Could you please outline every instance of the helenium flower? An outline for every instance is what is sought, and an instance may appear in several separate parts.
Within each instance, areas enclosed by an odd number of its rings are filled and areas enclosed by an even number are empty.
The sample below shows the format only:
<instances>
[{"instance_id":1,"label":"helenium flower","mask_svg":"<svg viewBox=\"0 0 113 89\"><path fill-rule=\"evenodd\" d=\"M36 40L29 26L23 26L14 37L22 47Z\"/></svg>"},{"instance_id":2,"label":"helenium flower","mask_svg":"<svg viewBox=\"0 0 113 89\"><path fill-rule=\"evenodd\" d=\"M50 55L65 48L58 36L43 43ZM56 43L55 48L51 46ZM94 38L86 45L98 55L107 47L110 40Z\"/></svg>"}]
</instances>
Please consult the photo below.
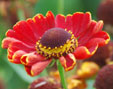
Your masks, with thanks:
<instances>
[{"instance_id":1,"label":"helenium flower","mask_svg":"<svg viewBox=\"0 0 113 89\"><path fill-rule=\"evenodd\" d=\"M60 14L56 15L56 17L54 17L53 13L49 10L46 15L47 16L42 16L44 15L40 14L37 15L32 18L30 18L25 21L20 21L16 23L13 27L13 29L9 29L6 34L7 37L2 41L2 47L8 49L8 60L13 63L19 64L23 64L25 67L25 69L29 75L34 76L35 76L41 73L47 66L51 62L53 58L59 60L66 71L72 70L76 63L76 59L80 60L85 59L90 57L96 52L97 48L104 45L108 43L110 39L109 35L106 32L102 31L103 24L102 20L97 22L93 20L91 20L91 16L89 12L83 13L78 12L71 15L64 16Z\"/></svg>"}]
</instances>

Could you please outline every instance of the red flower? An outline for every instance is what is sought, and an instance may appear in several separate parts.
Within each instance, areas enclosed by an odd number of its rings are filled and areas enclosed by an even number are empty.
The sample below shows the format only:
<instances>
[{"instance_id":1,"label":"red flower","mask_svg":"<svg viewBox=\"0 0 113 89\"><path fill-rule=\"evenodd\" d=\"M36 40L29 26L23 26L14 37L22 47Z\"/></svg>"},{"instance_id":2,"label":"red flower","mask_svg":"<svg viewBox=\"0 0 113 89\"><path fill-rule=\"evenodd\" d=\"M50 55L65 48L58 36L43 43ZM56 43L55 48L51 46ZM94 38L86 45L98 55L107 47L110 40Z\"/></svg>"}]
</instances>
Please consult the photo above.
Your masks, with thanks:
<instances>
[{"instance_id":1,"label":"red flower","mask_svg":"<svg viewBox=\"0 0 113 89\"><path fill-rule=\"evenodd\" d=\"M33 76L37 75L44 70L47 65L51 62L52 58L57 59L59 59L62 65L65 69L66 71L70 70L74 67L76 63L76 59L85 59L93 55L97 49L99 47L104 45L108 43L110 39L109 35L106 32L102 31L103 23L102 21L97 22L93 20L91 20L91 16L89 12L84 13L80 13L78 12L71 15L64 16L59 14L54 19L54 15L50 11L46 14L46 18L41 14L36 15L33 19L27 19L27 21L21 21L14 25L13 30L9 29L7 33L6 34L7 37L3 40L2 45L3 48L7 48L8 50L8 58L10 62L18 64L23 64L25 67L25 69L29 75Z\"/></svg>"},{"instance_id":2,"label":"red flower","mask_svg":"<svg viewBox=\"0 0 113 89\"><path fill-rule=\"evenodd\" d=\"M60 87L62 86L61 85L60 82L59 82L53 77L41 77L35 80L30 84L29 89L64 89Z\"/></svg>"}]
</instances>

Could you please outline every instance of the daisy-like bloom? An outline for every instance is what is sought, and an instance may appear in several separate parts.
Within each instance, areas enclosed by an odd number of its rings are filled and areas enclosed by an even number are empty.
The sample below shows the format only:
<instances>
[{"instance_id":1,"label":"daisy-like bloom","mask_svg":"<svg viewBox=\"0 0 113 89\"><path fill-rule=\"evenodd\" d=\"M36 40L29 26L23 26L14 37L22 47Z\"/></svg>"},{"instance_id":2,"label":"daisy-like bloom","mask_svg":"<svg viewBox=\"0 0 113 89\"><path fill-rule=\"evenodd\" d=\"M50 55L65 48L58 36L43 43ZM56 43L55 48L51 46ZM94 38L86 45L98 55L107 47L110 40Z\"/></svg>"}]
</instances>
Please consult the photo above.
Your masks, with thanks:
<instances>
[{"instance_id":1,"label":"daisy-like bloom","mask_svg":"<svg viewBox=\"0 0 113 89\"><path fill-rule=\"evenodd\" d=\"M66 71L72 70L76 63L76 59L85 59L93 55L97 49L99 47L104 45L108 43L110 39L109 35L106 32L102 31L103 23L102 21L97 22L93 20L91 20L91 16L89 12L83 13L78 12L73 14L74 15L67 15L66 17L60 14L58 14L55 18L51 11L47 12L47 13L45 17L41 14L39 14L32 18L33 19L30 18L25 21L21 21L15 24L13 28L14 29L9 29L6 34L7 37L2 41L2 47L8 49L8 60L13 63L19 64L23 64L25 67L25 69L29 75L33 76L37 75L41 72L51 63L52 59L56 59L59 60Z\"/></svg>"}]
</instances>

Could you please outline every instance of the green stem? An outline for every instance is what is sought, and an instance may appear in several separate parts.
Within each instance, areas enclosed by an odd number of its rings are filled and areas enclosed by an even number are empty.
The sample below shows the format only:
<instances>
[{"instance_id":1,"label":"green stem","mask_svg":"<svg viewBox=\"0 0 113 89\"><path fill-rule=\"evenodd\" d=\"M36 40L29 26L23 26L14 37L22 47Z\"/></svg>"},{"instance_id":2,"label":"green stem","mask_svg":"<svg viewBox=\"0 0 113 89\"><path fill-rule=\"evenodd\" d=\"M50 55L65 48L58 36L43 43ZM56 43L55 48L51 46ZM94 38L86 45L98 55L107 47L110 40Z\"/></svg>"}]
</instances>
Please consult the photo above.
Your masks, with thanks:
<instances>
[{"instance_id":1,"label":"green stem","mask_svg":"<svg viewBox=\"0 0 113 89\"><path fill-rule=\"evenodd\" d=\"M66 82L65 78L66 80L64 73L64 69L61 64L59 60L57 60L57 65L59 72L61 80L62 85L64 89L67 89L67 86Z\"/></svg>"},{"instance_id":2,"label":"green stem","mask_svg":"<svg viewBox=\"0 0 113 89\"><path fill-rule=\"evenodd\" d=\"M58 0L58 6L57 4L58 8L58 14L63 14L64 12L64 0Z\"/></svg>"}]
</instances>

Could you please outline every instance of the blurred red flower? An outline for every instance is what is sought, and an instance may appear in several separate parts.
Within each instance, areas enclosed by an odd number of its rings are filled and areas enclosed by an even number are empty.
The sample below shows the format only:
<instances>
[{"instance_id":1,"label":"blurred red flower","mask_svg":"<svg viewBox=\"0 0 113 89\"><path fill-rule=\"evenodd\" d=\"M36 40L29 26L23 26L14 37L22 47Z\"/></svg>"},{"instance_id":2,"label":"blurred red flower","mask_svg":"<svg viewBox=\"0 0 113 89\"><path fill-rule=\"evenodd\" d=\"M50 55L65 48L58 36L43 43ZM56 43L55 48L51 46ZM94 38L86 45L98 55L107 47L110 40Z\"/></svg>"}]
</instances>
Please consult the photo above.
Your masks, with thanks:
<instances>
[{"instance_id":1,"label":"blurred red flower","mask_svg":"<svg viewBox=\"0 0 113 89\"><path fill-rule=\"evenodd\" d=\"M106 32L102 31L103 23L102 21L97 22L93 20L91 20L91 16L89 12L83 13L78 12L73 14L74 15L67 15L66 17L60 14L58 14L55 18L51 11L47 12L46 17L45 17L41 14L36 15L33 19L28 19L25 21L21 21L17 23L14 25L13 30L9 29L6 34L7 37L2 41L2 47L8 49L8 60L13 63L19 64L23 64L24 65L26 70L29 75L33 76L37 75L45 69L47 65L51 62L53 58L55 59L59 59L62 65L66 71L70 70L74 67L76 63L76 59L85 59L90 57L94 54L98 47L102 46L108 43L110 39L109 35Z\"/></svg>"},{"instance_id":2,"label":"blurred red flower","mask_svg":"<svg viewBox=\"0 0 113 89\"><path fill-rule=\"evenodd\" d=\"M60 82L59 82L53 77L43 77L39 78L35 80L30 84L29 89L64 89L60 87L62 86L61 85Z\"/></svg>"}]
</instances>

